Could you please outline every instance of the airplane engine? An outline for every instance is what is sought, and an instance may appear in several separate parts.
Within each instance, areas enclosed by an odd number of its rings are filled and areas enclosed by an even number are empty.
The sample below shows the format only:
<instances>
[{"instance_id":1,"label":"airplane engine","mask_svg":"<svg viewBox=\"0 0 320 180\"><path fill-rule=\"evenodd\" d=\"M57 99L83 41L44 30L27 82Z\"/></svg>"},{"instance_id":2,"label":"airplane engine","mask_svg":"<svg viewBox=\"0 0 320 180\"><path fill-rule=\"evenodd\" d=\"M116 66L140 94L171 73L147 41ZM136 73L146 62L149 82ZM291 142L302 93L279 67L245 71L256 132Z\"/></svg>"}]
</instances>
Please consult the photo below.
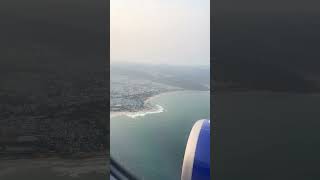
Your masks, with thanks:
<instances>
[{"instance_id":1,"label":"airplane engine","mask_svg":"<svg viewBox=\"0 0 320 180\"><path fill-rule=\"evenodd\" d=\"M210 120L202 119L204 120L198 120L194 125L190 133L186 147L183 163L182 169L181 180L210 180Z\"/></svg>"}]
</instances>

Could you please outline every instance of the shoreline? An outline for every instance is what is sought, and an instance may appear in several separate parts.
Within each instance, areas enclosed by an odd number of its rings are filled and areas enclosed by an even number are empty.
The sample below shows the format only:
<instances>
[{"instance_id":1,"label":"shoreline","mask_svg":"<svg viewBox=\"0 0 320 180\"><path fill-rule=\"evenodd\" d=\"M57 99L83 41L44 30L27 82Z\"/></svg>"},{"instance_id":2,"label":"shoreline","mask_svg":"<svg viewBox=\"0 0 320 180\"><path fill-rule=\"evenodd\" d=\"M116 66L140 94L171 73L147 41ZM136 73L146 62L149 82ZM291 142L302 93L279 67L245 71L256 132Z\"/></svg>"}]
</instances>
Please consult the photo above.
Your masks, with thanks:
<instances>
[{"instance_id":1,"label":"shoreline","mask_svg":"<svg viewBox=\"0 0 320 180\"><path fill-rule=\"evenodd\" d=\"M110 111L110 118L114 118L120 116L127 116L133 118L133 119L140 116L144 116L148 114L160 113L166 110L161 106L156 104L154 104L152 105L158 107L158 109L154 109L154 107L153 107L150 109L148 109L145 105L154 99L160 96L167 94L181 92L210 92L210 90L200 91L202 90L186 90L182 89L184 90L176 90L163 92L149 97L145 99L144 104L144 108L138 111L131 111L133 112L127 111L120 111L118 112L114 111Z\"/></svg>"},{"instance_id":2,"label":"shoreline","mask_svg":"<svg viewBox=\"0 0 320 180\"><path fill-rule=\"evenodd\" d=\"M128 114L130 118L130 113L132 115L131 116L135 116L133 118L136 116L132 114L135 114L143 112L147 110L149 110L145 107L145 103L146 104L153 99L161 95L165 94L179 91L184 91L182 90L174 90L172 91L168 91L159 93L149 97L144 100L144 106L141 110L137 111L110 111L110 118L114 118L120 116L128 116Z\"/></svg>"}]
</instances>

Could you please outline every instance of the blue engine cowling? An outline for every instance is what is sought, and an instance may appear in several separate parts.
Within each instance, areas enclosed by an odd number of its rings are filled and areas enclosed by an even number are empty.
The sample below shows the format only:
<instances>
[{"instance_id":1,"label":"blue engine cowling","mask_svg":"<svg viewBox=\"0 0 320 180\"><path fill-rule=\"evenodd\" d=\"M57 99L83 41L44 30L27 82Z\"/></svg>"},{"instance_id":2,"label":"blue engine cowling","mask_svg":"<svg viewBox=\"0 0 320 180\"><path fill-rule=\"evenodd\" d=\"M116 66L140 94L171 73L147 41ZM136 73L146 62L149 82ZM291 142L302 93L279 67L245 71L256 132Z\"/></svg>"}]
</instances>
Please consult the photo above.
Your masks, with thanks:
<instances>
[{"instance_id":1,"label":"blue engine cowling","mask_svg":"<svg viewBox=\"0 0 320 180\"><path fill-rule=\"evenodd\" d=\"M185 152L182 170L181 180L210 180L210 120L203 119L205 120L200 120L195 123L190 133L187 144Z\"/></svg>"}]
</instances>

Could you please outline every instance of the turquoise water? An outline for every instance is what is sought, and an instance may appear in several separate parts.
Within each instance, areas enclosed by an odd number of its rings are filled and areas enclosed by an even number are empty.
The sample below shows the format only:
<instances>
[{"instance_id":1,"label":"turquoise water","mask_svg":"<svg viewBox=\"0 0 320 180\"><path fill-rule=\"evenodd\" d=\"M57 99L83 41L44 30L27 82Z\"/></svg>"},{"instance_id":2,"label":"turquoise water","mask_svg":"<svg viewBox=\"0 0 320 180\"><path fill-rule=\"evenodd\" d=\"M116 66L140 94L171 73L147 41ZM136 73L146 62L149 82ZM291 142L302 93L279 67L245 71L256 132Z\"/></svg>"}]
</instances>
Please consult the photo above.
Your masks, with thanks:
<instances>
[{"instance_id":1,"label":"turquoise water","mask_svg":"<svg viewBox=\"0 0 320 180\"><path fill-rule=\"evenodd\" d=\"M181 168L186 144L189 133L196 120L210 117L210 92L188 91L176 92L162 94L150 100L151 103L159 105L164 108L164 112L131 118L125 115L111 118L111 155L118 161L139 178L147 180L176 180L180 179Z\"/></svg>"}]
</instances>

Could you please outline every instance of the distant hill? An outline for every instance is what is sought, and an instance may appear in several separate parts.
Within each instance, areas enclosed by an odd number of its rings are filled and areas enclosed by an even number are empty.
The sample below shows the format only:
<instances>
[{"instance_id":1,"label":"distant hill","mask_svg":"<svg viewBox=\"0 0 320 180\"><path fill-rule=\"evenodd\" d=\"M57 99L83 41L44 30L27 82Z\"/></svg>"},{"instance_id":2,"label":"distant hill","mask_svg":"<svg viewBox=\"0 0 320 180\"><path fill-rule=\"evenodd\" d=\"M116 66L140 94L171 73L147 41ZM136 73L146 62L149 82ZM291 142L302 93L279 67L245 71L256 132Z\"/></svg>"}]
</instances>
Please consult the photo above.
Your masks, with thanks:
<instances>
[{"instance_id":1,"label":"distant hill","mask_svg":"<svg viewBox=\"0 0 320 180\"><path fill-rule=\"evenodd\" d=\"M112 64L110 70L111 68L111 75L112 77L112 72L116 72L118 74L122 73L131 77L134 77L151 80L155 82L162 83L167 85L174 86L182 88L189 90L209 90L210 82L210 67L190 66L183 66L161 65L157 65L135 64Z\"/></svg>"}]
</instances>

